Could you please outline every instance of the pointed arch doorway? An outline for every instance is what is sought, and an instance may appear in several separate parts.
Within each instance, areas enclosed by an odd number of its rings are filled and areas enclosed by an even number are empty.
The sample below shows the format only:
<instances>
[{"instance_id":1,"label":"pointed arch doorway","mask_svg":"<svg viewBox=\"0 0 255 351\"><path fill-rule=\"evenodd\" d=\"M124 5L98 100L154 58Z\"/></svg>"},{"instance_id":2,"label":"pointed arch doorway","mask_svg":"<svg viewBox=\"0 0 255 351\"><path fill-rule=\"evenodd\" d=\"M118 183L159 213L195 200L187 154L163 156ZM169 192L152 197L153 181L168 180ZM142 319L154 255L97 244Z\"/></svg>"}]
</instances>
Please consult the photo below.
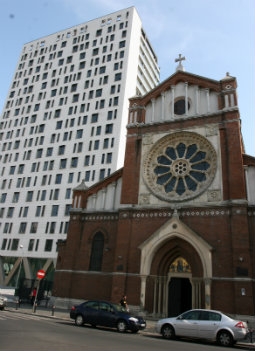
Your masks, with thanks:
<instances>
[{"instance_id":1,"label":"pointed arch doorway","mask_svg":"<svg viewBox=\"0 0 255 351\"><path fill-rule=\"evenodd\" d=\"M176 216L163 225L140 246L141 252L141 263L140 267L141 279L141 302L145 309L157 317L165 317L169 315L177 315L183 311L192 308L210 308L212 266L211 259L211 253L212 247L193 231L189 228ZM178 262L181 258L183 264L178 267Z\"/></svg>"}]
</instances>

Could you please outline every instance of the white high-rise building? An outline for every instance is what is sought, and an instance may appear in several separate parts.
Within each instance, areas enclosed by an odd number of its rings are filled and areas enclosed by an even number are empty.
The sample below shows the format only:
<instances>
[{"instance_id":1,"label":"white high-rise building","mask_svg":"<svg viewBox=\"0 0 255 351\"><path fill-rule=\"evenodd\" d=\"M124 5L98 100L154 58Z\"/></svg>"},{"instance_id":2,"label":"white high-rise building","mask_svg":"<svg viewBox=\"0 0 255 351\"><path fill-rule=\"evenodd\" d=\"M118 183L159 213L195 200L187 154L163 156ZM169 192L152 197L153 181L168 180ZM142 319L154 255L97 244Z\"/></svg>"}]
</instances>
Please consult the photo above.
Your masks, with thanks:
<instances>
[{"instance_id":1,"label":"white high-rise building","mask_svg":"<svg viewBox=\"0 0 255 351\"><path fill-rule=\"evenodd\" d=\"M129 98L138 95L142 95L156 86L159 81L159 69L156 56L142 27L142 23L134 6L126 9L110 14L44 37L25 44L21 53L0 121L0 286L18 286L17 282L25 278L29 280L35 279L37 270L42 269L46 271L46 278L51 281L57 255L57 242L66 238L69 216L69 211L72 201L72 189L78 186L84 179L87 186L99 181L123 166Z\"/></svg>"}]
</instances>

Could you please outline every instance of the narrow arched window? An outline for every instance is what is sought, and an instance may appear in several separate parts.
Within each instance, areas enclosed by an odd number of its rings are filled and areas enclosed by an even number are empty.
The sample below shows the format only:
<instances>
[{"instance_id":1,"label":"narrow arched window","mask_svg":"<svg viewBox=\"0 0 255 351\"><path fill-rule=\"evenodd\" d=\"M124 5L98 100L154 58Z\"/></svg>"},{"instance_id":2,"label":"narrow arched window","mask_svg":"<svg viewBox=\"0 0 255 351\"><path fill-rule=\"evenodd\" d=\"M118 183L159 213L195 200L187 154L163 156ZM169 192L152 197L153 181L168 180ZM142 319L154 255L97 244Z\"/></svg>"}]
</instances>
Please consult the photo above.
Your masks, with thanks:
<instances>
[{"instance_id":1,"label":"narrow arched window","mask_svg":"<svg viewBox=\"0 0 255 351\"><path fill-rule=\"evenodd\" d=\"M104 236L101 232L97 232L94 236L93 238L91 252L90 261L89 270L94 271L101 271L102 267L102 262L104 243Z\"/></svg>"}]
</instances>

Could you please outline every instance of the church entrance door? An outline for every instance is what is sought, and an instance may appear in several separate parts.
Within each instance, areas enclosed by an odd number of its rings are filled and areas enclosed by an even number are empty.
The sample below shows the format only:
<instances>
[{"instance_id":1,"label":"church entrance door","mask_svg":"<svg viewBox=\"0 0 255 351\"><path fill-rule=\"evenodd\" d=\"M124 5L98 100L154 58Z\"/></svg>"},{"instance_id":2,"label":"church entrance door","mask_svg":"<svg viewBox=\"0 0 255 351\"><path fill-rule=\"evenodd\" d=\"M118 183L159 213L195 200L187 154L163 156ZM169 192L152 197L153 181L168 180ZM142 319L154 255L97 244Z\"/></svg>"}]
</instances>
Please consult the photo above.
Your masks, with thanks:
<instances>
[{"instance_id":1,"label":"church entrance door","mask_svg":"<svg viewBox=\"0 0 255 351\"><path fill-rule=\"evenodd\" d=\"M192 307L192 287L189 279L187 278L183 278L175 277L170 279L170 281L168 285L168 317L171 317L176 316L187 310L191 309Z\"/></svg>"}]
</instances>

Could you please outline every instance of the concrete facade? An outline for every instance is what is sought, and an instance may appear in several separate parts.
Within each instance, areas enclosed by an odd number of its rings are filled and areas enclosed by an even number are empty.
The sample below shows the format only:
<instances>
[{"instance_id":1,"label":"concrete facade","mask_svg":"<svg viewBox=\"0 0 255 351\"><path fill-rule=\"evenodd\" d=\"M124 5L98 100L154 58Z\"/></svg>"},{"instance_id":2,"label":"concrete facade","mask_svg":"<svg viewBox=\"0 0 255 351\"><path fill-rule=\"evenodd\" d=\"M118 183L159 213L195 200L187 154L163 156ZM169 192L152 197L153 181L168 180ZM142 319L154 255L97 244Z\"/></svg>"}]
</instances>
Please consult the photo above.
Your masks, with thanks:
<instances>
[{"instance_id":1,"label":"concrete facade","mask_svg":"<svg viewBox=\"0 0 255 351\"><path fill-rule=\"evenodd\" d=\"M89 186L107 177L123 166L125 150L125 138L128 115L128 100L130 96L144 95L159 83L159 69L156 56L142 27L142 23L134 6L52 34L25 44L21 53L1 118L0 127L0 219L0 285L17 287L25 278L31 283L38 269L44 269L49 283L47 290L51 290L57 255L57 242L66 238L69 221L69 210L72 204L72 190L84 179Z\"/></svg>"}]
</instances>

